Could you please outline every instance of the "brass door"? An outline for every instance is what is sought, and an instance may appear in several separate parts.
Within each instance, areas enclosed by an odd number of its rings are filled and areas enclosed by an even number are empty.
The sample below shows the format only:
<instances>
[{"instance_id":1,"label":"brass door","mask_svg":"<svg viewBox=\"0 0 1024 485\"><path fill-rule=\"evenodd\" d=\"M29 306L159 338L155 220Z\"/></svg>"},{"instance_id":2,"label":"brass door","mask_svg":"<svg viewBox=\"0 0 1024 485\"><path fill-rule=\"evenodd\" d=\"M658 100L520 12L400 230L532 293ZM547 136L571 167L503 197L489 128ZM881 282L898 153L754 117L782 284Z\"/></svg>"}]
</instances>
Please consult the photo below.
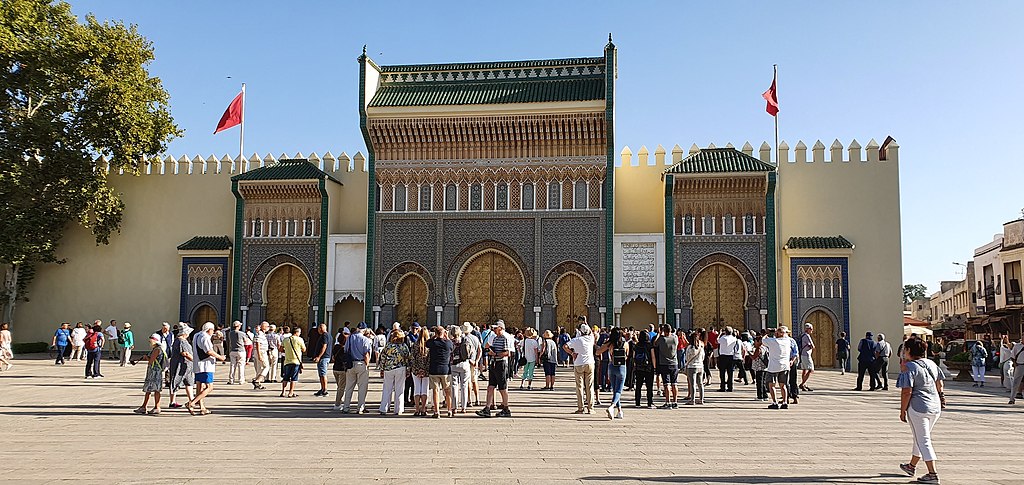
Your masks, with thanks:
<instances>
[{"instance_id":1,"label":"brass door","mask_svg":"<svg viewBox=\"0 0 1024 485\"><path fill-rule=\"evenodd\" d=\"M517 265L505 255L491 251L477 256L469 262L460 279L459 290L459 319L483 325L493 323L499 319L503 319L507 326L516 327L521 326L523 321L523 298L524 282L522 274Z\"/></svg>"},{"instance_id":2,"label":"brass door","mask_svg":"<svg viewBox=\"0 0 1024 485\"><path fill-rule=\"evenodd\" d=\"M578 316L583 315L588 315L586 303L588 294L588 289L583 279L578 275L574 273L568 273L558 281L555 291L556 307L555 305L556 316L558 325L566 325L570 329L575 328Z\"/></svg>"},{"instance_id":3,"label":"brass door","mask_svg":"<svg viewBox=\"0 0 1024 485\"><path fill-rule=\"evenodd\" d=\"M309 281L303 271L293 265L281 265L272 272L268 278L266 289L266 321L280 325L299 326L308 331L309 304L311 292Z\"/></svg>"},{"instance_id":4,"label":"brass door","mask_svg":"<svg viewBox=\"0 0 1024 485\"><path fill-rule=\"evenodd\" d=\"M733 269L721 264L715 264L701 271L694 280L691 290L693 306L693 327L729 326L740 330L745 329L745 316L744 305L746 289L741 277Z\"/></svg>"},{"instance_id":5,"label":"brass door","mask_svg":"<svg viewBox=\"0 0 1024 485\"><path fill-rule=\"evenodd\" d=\"M217 315L216 311L209 305L202 305L193 313L192 323L194 328L201 328L204 323L209 322L216 324L218 324Z\"/></svg>"},{"instance_id":6,"label":"brass door","mask_svg":"<svg viewBox=\"0 0 1024 485\"><path fill-rule=\"evenodd\" d=\"M816 348L812 352L812 357L816 367L833 367L835 364L834 348L837 337L835 335L835 324L829 315L825 312L821 310L816 310L809 315L805 321L810 323L815 327L811 334ZM798 328L802 327L801 323Z\"/></svg>"},{"instance_id":7,"label":"brass door","mask_svg":"<svg viewBox=\"0 0 1024 485\"><path fill-rule=\"evenodd\" d=\"M418 322L422 324L426 323L427 288L423 279L418 276L412 275L404 277L400 282L397 291L396 320L407 326L414 322Z\"/></svg>"}]
</instances>

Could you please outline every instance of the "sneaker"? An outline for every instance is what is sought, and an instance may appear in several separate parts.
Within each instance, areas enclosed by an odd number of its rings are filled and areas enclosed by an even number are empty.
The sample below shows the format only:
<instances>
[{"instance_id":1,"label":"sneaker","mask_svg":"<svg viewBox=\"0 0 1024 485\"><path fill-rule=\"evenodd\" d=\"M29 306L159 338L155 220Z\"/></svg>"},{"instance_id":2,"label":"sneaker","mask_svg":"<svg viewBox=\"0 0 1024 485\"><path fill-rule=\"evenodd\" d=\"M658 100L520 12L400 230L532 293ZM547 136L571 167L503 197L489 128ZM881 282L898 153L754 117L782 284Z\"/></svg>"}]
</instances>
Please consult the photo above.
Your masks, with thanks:
<instances>
[{"instance_id":1,"label":"sneaker","mask_svg":"<svg viewBox=\"0 0 1024 485\"><path fill-rule=\"evenodd\" d=\"M616 415L616 419L624 419L624 417L623 413L621 409L619 409Z\"/></svg>"},{"instance_id":2,"label":"sneaker","mask_svg":"<svg viewBox=\"0 0 1024 485\"><path fill-rule=\"evenodd\" d=\"M780 409L788 409L789 407L787 403L784 403L779 406Z\"/></svg>"},{"instance_id":3,"label":"sneaker","mask_svg":"<svg viewBox=\"0 0 1024 485\"><path fill-rule=\"evenodd\" d=\"M609 419L614 419L614 406L610 406L606 408L606 413Z\"/></svg>"},{"instance_id":4,"label":"sneaker","mask_svg":"<svg viewBox=\"0 0 1024 485\"><path fill-rule=\"evenodd\" d=\"M342 409L343 408L339 405L336 405L332 407L332 411L341 411Z\"/></svg>"},{"instance_id":5,"label":"sneaker","mask_svg":"<svg viewBox=\"0 0 1024 485\"><path fill-rule=\"evenodd\" d=\"M510 417L512 416L510 410L506 407L496 414L497 417Z\"/></svg>"},{"instance_id":6,"label":"sneaker","mask_svg":"<svg viewBox=\"0 0 1024 485\"><path fill-rule=\"evenodd\" d=\"M916 483L933 484L939 484L940 482L938 477L936 473L929 473L924 475L916 480Z\"/></svg>"},{"instance_id":7,"label":"sneaker","mask_svg":"<svg viewBox=\"0 0 1024 485\"><path fill-rule=\"evenodd\" d=\"M370 412L368 409L364 408L360 410L359 409L359 414L369 414Z\"/></svg>"},{"instance_id":8,"label":"sneaker","mask_svg":"<svg viewBox=\"0 0 1024 485\"><path fill-rule=\"evenodd\" d=\"M440 419L440 417L441 417L439 413L433 413L431 417L435 419Z\"/></svg>"},{"instance_id":9,"label":"sneaker","mask_svg":"<svg viewBox=\"0 0 1024 485\"><path fill-rule=\"evenodd\" d=\"M171 408L173 408L175 409L183 407L183 405L178 403L172 403L168 406Z\"/></svg>"},{"instance_id":10,"label":"sneaker","mask_svg":"<svg viewBox=\"0 0 1024 485\"><path fill-rule=\"evenodd\" d=\"M678 407L678 403L676 402L671 403L671 409L677 409Z\"/></svg>"},{"instance_id":11,"label":"sneaker","mask_svg":"<svg viewBox=\"0 0 1024 485\"><path fill-rule=\"evenodd\" d=\"M780 409L780 407L778 403L772 402L768 407L768 409Z\"/></svg>"},{"instance_id":12,"label":"sneaker","mask_svg":"<svg viewBox=\"0 0 1024 485\"><path fill-rule=\"evenodd\" d=\"M972 387L978 387L978 382L977 384L976 382L972 384Z\"/></svg>"},{"instance_id":13,"label":"sneaker","mask_svg":"<svg viewBox=\"0 0 1024 485\"><path fill-rule=\"evenodd\" d=\"M94 376L94 379L101 379L105 377L102 375L97 375L99 376ZM10 368L9 366L8 370Z\"/></svg>"},{"instance_id":14,"label":"sneaker","mask_svg":"<svg viewBox=\"0 0 1024 485\"><path fill-rule=\"evenodd\" d=\"M910 476L914 476L916 473L916 466L912 465L908 463L909 464L900 464L899 467L902 471L906 473Z\"/></svg>"},{"instance_id":15,"label":"sneaker","mask_svg":"<svg viewBox=\"0 0 1024 485\"><path fill-rule=\"evenodd\" d=\"M488 417L488 418L492 416L489 407L484 407L484 408L476 412L475 414L481 417Z\"/></svg>"},{"instance_id":16,"label":"sneaker","mask_svg":"<svg viewBox=\"0 0 1024 485\"><path fill-rule=\"evenodd\" d=\"M574 411L573 414L585 414L585 410L583 409L578 409Z\"/></svg>"}]
</instances>

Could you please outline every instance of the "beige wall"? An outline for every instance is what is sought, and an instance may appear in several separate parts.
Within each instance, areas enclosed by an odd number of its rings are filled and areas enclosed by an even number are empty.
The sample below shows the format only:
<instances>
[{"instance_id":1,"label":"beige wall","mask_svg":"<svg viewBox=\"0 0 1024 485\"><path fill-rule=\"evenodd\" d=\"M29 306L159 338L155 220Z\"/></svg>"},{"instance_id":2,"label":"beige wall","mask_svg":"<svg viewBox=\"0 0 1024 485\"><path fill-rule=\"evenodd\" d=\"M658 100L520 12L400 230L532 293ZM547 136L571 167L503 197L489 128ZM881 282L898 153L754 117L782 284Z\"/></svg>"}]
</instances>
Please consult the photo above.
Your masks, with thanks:
<instances>
[{"instance_id":1,"label":"beige wall","mask_svg":"<svg viewBox=\"0 0 1024 485\"><path fill-rule=\"evenodd\" d=\"M878 161L878 147L872 142L866 146L863 156L859 145L846 149L836 142L827 152L820 142L809 154L798 145L790 161L787 146L782 145L781 158L788 161L780 164L778 172L778 243L780 247L792 236L828 236L843 235L856 246L849 258L849 281L851 338L860 338L865 331L882 332L893 336L902 334L902 274L899 188L898 145L890 144L886 161ZM790 270L789 257L784 255L780 260L780 297L779 318L782 323L791 325Z\"/></svg>"},{"instance_id":2,"label":"beige wall","mask_svg":"<svg viewBox=\"0 0 1024 485\"><path fill-rule=\"evenodd\" d=\"M621 165L614 168L614 204L615 234L652 233L664 233L664 185L660 174L667 168L664 148L659 145L656 150L654 160L649 160L649 153L646 147L641 147L637 154L638 165L632 165L632 153L627 146L621 152Z\"/></svg>"}]
</instances>

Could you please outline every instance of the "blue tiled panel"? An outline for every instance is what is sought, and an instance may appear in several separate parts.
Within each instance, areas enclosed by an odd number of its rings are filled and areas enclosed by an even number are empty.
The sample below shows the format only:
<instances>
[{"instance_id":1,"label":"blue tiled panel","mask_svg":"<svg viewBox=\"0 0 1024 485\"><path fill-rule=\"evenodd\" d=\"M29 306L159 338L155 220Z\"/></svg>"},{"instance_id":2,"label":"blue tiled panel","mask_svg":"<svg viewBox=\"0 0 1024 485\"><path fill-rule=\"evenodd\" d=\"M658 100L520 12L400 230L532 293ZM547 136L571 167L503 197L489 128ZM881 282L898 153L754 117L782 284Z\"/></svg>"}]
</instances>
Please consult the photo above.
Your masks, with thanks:
<instances>
[{"instance_id":1,"label":"blue tiled panel","mask_svg":"<svg viewBox=\"0 0 1024 485\"><path fill-rule=\"evenodd\" d=\"M842 257L835 257L831 258L790 258L791 273L789 285L791 293L791 325L795 326L799 320L798 309L798 299L797 272L799 266L829 265L836 266L840 266L842 275L842 326L848 337L851 335L850 326L849 297L848 266L848 258ZM793 332L797 331L794 327Z\"/></svg>"},{"instance_id":2,"label":"blue tiled panel","mask_svg":"<svg viewBox=\"0 0 1024 485\"><path fill-rule=\"evenodd\" d=\"M210 257L204 258L186 257L182 259L182 270L180 287L179 321L188 322L192 308L189 308L188 301L187 287L188 283L188 266L192 264L220 264L222 267L222 274L220 284L221 291L219 308L217 308L218 316L222 325L228 320L229 316L226 312L227 295L229 291L228 272L228 257Z\"/></svg>"}]
</instances>

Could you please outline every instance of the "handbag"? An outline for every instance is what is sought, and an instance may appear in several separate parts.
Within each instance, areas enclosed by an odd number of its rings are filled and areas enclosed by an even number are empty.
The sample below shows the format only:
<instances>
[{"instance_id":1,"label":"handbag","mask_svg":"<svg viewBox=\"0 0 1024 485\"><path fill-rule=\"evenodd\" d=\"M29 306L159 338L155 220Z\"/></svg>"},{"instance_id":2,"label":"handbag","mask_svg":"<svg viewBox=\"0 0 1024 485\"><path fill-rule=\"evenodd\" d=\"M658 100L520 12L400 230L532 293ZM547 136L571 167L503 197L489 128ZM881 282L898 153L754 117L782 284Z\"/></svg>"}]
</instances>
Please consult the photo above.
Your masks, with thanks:
<instances>
[{"instance_id":1,"label":"handbag","mask_svg":"<svg viewBox=\"0 0 1024 485\"><path fill-rule=\"evenodd\" d=\"M289 338L290 345L294 353L298 356L299 360L298 367L298 373L302 374L303 368L302 357L298 350L295 346L295 342L293 338Z\"/></svg>"}]
</instances>

